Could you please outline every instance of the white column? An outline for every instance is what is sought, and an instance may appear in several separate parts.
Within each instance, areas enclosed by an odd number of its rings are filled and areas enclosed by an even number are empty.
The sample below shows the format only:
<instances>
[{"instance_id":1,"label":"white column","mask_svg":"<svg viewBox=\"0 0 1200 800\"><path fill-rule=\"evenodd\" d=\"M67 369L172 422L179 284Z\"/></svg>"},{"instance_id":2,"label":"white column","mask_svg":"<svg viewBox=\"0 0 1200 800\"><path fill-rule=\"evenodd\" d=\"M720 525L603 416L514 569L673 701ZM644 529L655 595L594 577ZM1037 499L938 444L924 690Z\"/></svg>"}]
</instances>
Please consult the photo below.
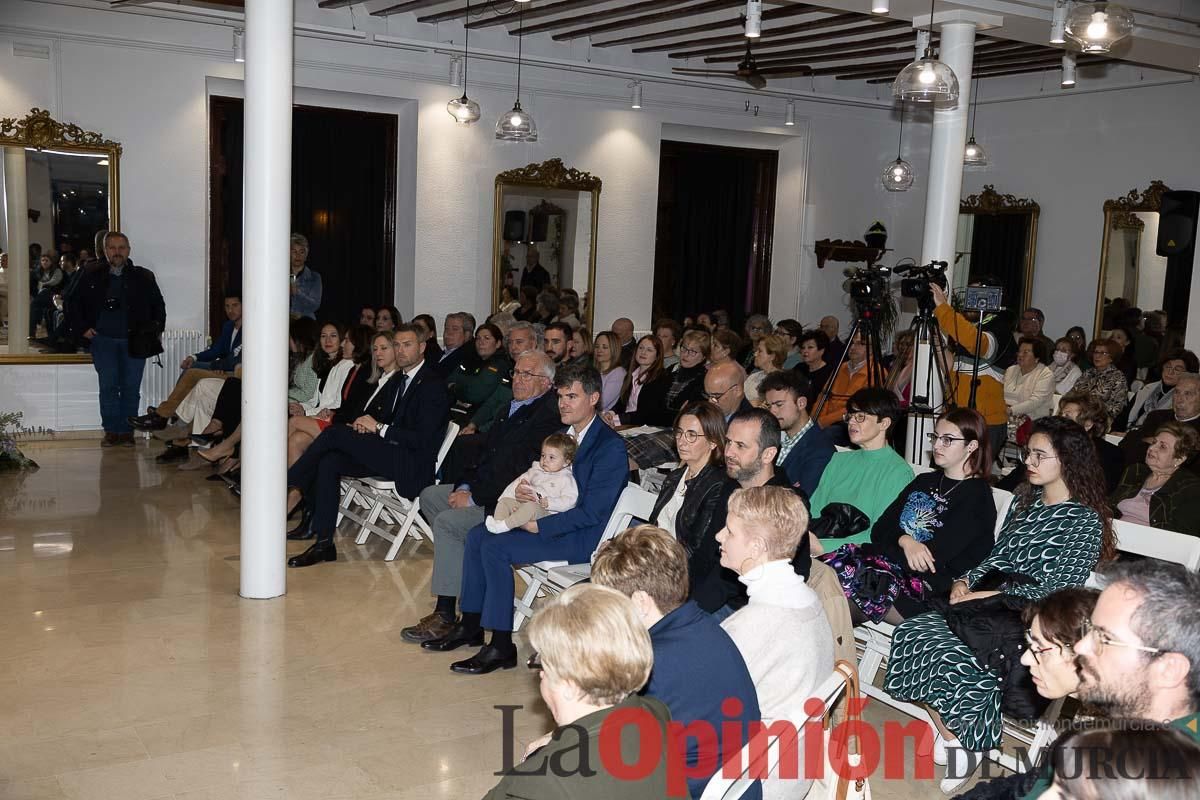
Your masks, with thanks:
<instances>
[{"instance_id":1,"label":"white column","mask_svg":"<svg viewBox=\"0 0 1200 800\"><path fill-rule=\"evenodd\" d=\"M23 147L3 147L4 155L3 194L8 237L8 267L6 273L8 300L8 353L21 354L30 352L27 340L30 305L29 285L30 279L30 269L28 249L29 235L26 166L26 153Z\"/></svg>"},{"instance_id":2,"label":"white column","mask_svg":"<svg viewBox=\"0 0 1200 800\"><path fill-rule=\"evenodd\" d=\"M270 598L285 594L286 522L286 414L280 413L286 398L289 307L289 262L294 0L246 0L245 122L244 145L243 307L247 310L244 324L243 385L240 595L247 598Z\"/></svg>"}]
</instances>

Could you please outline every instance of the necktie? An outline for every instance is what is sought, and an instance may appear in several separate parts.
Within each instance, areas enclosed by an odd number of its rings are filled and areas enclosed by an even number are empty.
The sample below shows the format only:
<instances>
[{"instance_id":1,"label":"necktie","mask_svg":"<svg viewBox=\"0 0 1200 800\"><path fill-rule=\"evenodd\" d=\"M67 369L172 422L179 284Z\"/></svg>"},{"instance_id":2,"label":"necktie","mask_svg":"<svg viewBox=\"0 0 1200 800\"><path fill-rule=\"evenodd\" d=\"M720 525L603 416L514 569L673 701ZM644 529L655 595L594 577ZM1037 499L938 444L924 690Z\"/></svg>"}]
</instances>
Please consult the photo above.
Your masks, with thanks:
<instances>
[{"instance_id":1,"label":"necktie","mask_svg":"<svg viewBox=\"0 0 1200 800\"><path fill-rule=\"evenodd\" d=\"M402 371L397 380L400 382L394 395L392 414L393 418L395 415L396 409L399 404L400 400L404 393L408 379L408 375Z\"/></svg>"}]
</instances>

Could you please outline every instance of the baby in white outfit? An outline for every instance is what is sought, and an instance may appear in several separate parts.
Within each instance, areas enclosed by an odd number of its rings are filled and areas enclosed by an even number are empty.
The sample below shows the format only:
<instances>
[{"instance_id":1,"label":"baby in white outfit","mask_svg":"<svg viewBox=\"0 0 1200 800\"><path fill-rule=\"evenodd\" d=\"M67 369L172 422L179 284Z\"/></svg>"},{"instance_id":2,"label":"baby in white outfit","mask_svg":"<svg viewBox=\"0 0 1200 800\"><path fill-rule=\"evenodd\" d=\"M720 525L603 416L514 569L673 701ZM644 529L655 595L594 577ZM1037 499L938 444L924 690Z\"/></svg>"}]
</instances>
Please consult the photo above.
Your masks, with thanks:
<instances>
[{"instance_id":1,"label":"baby in white outfit","mask_svg":"<svg viewBox=\"0 0 1200 800\"><path fill-rule=\"evenodd\" d=\"M575 440L566 434L557 433L549 436L543 442L540 460L532 463L531 468L509 484L499 498L494 514L485 519L485 528L494 533L506 532L553 513L560 513L574 507L578 498L578 490L571 467L577 448ZM521 501L516 498L516 490L524 480L537 495L537 501Z\"/></svg>"}]
</instances>

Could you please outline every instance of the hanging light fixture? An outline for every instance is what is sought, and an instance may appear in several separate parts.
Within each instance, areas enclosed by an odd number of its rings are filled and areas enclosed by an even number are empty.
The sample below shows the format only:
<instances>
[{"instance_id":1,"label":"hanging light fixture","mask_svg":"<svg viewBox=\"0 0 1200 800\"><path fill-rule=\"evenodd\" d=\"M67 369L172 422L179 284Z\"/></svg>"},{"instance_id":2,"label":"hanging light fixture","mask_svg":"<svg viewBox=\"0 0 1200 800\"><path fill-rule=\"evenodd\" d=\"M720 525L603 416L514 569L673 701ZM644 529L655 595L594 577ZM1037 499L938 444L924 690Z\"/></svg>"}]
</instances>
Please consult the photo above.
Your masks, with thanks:
<instances>
[{"instance_id":1,"label":"hanging light fixture","mask_svg":"<svg viewBox=\"0 0 1200 800\"><path fill-rule=\"evenodd\" d=\"M635 81L628 85L631 87L631 103L630 107L633 109L641 109L643 96L642 91L642 83L639 81Z\"/></svg>"},{"instance_id":2,"label":"hanging light fixture","mask_svg":"<svg viewBox=\"0 0 1200 800\"><path fill-rule=\"evenodd\" d=\"M464 52L459 76L463 93L461 97L450 100L447 104L447 111L459 124L470 125L478 121L481 116L481 110L479 104L468 97L467 92L467 70L469 58L469 32L470 12L470 0L466 0L466 15L464 19ZM452 77L455 70L452 65Z\"/></svg>"},{"instance_id":3,"label":"hanging light fixture","mask_svg":"<svg viewBox=\"0 0 1200 800\"><path fill-rule=\"evenodd\" d=\"M905 107L901 105L900 135L898 145L896 160L888 164L881 177L881 181L885 189L894 192L907 191L912 185L915 177L912 165L901 158L901 150L903 134Z\"/></svg>"},{"instance_id":4,"label":"hanging light fixture","mask_svg":"<svg viewBox=\"0 0 1200 800\"><path fill-rule=\"evenodd\" d=\"M905 67L895 79L892 89L895 98L908 102L955 102L959 94L958 80L951 68L934 56L932 46L927 46L922 56ZM931 0L931 6L929 26L930 38L932 33L934 4Z\"/></svg>"},{"instance_id":5,"label":"hanging light fixture","mask_svg":"<svg viewBox=\"0 0 1200 800\"><path fill-rule=\"evenodd\" d=\"M978 91L980 83L976 77L976 91L972 99L972 114L970 135L965 147L963 162L964 166L981 167L988 165L988 157L983 147L977 143L974 133L978 106Z\"/></svg>"},{"instance_id":6,"label":"hanging light fixture","mask_svg":"<svg viewBox=\"0 0 1200 800\"><path fill-rule=\"evenodd\" d=\"M785 109L785 119L784 126L795 126L795 100L788 100Z\"/></svg>"},{"instance_id":7,"label":"hanging light fixture","mask_svg":"<svg viewBox=\"0 0 1200 800\"><path fill-rule=\"evenodd\" d=\"M1114 45L1131 34L1134 26L1134 16L1128 9L1114 3L1102 2L1084 2L1074 4L1067 15L1065 25L1065 33L1068 38L1077 43L1084 53L1108 53Z\"/></svg>"},{"instance_id":8,"label":"hanging light fixture","mask_svg":"<svg viewBox=\"0 0 1200 800\"><path fill-rule=\"evenodd\" d=\"M244 30L236 28L233 31L233 54L235 63L245 63L245 53Z\"/></svg>"},{"instance_id":9,"label":"hanging light fixture","mask_svg":"<svg viewBox=\"0 0 1200 800\"><path fill-rule=\"evenodd\" d=\"M890 0L872 0L871 7L871 13L876 14L887 14L890 10Z\"/></svg>"},{"instance_id":10,"label":"hanging light fixture","mask_svg":"<svg viewBox=\"0 0 1200 800\"><path fill-rule=\"evenodd\" d=\"M495 133L495 138L500 140L513 141L536 142L538 138L536 124L532 116L523 110L520 103L521 69L523 50L523 7L519 10L518 29L518 65L516 98L513 108L509 111L502 114L496 124Z\"/></svg>"},{"instance_id":11,"label":"hanging light fixture","mask_svg":"<svg viewBox=\"0 0 1200 800\"><path fill-rule=\"evenodd\" d=\"M1056 0L1052 14L1051 28L1049 42L1052 44L1064 44L1066 40L1065 35L1065 29L1066 19L1069 8L1070 0Z\"/></svg>"},{"instance_id":12,"label":"hanging light fixture","mask_svg":"<svg viewBox=\"0 0 1200 800\"><path fill-rule=\"evenodd\" d=\"M1076 86L1076 56L1072 53L1065 53L1062 57L1061 76L1061 81L1060 86L1063 88L1070 88Z\"/></svg>"},{"instance_id":13,"label":"hanging light fixture","mask_svg":"<svg viewBox=\"0 0 1200 800\"><path fill-rule=\"evenodd\" d=\"M762 0L747 0L746 9L746 16L744 30L745 37L750 38L759 38L761 34L762 10Z\"/></svg>"}]
</instances>

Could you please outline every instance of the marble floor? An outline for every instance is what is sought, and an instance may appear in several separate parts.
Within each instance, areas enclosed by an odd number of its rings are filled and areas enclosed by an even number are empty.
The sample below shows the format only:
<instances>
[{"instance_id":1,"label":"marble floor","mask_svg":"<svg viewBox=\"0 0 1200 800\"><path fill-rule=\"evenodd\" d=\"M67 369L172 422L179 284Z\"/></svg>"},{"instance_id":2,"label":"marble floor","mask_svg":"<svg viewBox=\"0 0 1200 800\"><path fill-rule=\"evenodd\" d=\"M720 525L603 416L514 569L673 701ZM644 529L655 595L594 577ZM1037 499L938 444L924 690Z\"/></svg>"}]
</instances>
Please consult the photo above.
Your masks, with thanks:
<instances>
[{"instance_id":1,"label":"marble floor","mask_svg":"<svg viewBox=\"0 0 1200 800\"><path fill-rule=\"evenodd\" d=\"M452 675L446 667L459 654L432 654L399 640L399 629L428 612L432 553L427 544L385 564L386 542L359 547L343 535L337 563L289 571L287 597L268 602L238 599L238 501L220 484L203 480L204 474L155 465L158 443L106 450L87 440L31 445L25 451L43 467L34 473L0 473L0 797L4 800L322 800L480 797L495 783L506 743L498 705L520 705L513 728L516 751L552 726L532 673L524 668L478 677ZM871 779L875 798L941 798L934 781ZM868 708L868 720L902 719L898 714Z\"/></svg>"}]
</instances>

